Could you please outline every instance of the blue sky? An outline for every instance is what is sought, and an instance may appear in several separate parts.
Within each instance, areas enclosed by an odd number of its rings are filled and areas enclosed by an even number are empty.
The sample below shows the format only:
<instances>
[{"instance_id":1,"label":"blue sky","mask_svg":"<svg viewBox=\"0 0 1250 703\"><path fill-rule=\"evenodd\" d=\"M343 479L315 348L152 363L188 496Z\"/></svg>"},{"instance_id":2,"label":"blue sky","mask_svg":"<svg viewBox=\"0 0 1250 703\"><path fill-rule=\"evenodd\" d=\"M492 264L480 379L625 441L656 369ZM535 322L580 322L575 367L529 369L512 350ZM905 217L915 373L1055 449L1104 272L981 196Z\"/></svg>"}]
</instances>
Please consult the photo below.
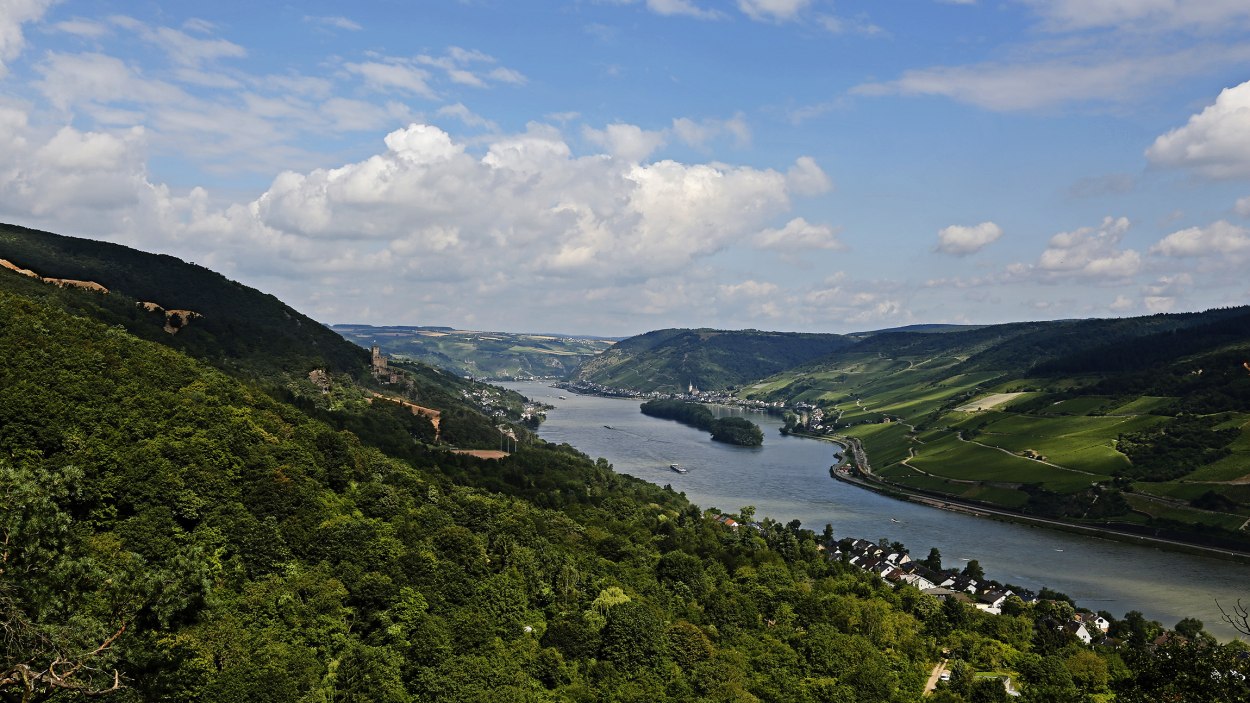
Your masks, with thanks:
<instances>
[{"instance_id":1,"label":"blue sky","mask_svg":"<svg viewBox=\"0 0 1250 703\"><path fill-rule=\"evenodd\" d=\"M295 4L0 0L0 220L178 255L275 294L321 321L626 335L672 325L844 332L923 322L993 322L1184 311L1250 303L1250 4L1241 0L896 0L621 0L307 3Z\"/></svg>"}]
</instances>

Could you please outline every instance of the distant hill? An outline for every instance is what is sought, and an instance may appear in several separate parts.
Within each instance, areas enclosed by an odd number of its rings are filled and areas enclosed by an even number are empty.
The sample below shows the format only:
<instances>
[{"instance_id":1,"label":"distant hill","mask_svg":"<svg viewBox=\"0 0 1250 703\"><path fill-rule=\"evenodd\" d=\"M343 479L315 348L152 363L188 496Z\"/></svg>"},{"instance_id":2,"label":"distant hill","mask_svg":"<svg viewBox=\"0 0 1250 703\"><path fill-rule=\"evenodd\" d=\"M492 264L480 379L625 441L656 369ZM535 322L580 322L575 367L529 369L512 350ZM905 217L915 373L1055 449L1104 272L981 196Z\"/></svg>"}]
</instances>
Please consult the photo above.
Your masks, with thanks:
<instances>
[{"instance_id":1,"label":"distant hill","mask_svg":"<svg viewBox=\"0 0 1250 703\"><path fill-rule=\"evenodd\" d=\"M851 333L846 336L859 338L891 332L936 333L941 333L970 330L984 327L984 325L937 324L936 324L914 324L898 327L869 331Z\"/></svg>"},{"instance_id":2,"label":"distant hill","mask_svg":"<svg viewBox=\"0 0 1250 703\"><path fill-rule=\"evenodd\" d=\"M429 364L462 376L492 379L567 378L580 364L613 345L612 341L604 338L546 334L528 334L458 330L448 327L400 326L379 327L355 324L337 324L330 328L348 340L367 348L375 344L388 354Z\"/></svg>"},{"instance_id":3,"label":"distant hill","mask_svg":"<svg viewBox=\"0 0 1250 703\"><path fill-rule=\"evenodd\" d=\"M664 329L622 340L605 352L583 364L576 374L577 380L615 387L647 391L685 391L690 384L704 390L722 390L770 375L850 346L854 341L841 335L826 334L773 332L753 330L729 331L706 329Z\"/></svg>"}]
</instances>

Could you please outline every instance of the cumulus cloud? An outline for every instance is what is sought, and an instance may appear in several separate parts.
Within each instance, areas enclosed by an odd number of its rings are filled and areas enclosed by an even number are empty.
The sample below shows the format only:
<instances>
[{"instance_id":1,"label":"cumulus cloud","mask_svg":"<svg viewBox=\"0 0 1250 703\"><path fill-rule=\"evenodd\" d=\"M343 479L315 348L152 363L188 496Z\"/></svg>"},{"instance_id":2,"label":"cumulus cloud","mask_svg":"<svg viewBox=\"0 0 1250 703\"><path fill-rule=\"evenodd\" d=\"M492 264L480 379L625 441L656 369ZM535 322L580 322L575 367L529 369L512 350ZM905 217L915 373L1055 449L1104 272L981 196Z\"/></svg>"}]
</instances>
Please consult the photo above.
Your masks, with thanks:
<instances>
[{"instance_id":1,"label":"cumulus cloud","mask_svg":"<svg viewBox=\"0 0 1250 703\"><path fill-rule=\"evenodd\" d=\"M1232 224L1222 220L1205 227L1192 227L1169 234L1150 248L1149 253L1173 257L1216 257L1250 252L1250 229Z\"/></svg>"},{"instance_id":2,"label":"cumulus cloud","mask_svg":"<svg viewBox=\"0 0 1250 703\"><path fill-rule=\"evenodd\" d=\"M792 190L797 194L807 196L816 196L833 190L833 182L812 157L804 156L797 158L795 164L787 171L787 180Z\"/></svg>"},{"instance_id":3,"label":"cumulus cloud","mask_svg":"<svg viewBox=\"0 0 1250 703\"><path fill-rule=\"evenodd\" d=\"M939 241L936 247L936 251L957 256L965 256L977 252L1000 238L1002 234L1002 228L991 220L972 226L952 225L942 229L938 233Z\"/></svg>"},{"instance_id":4,"label":"cumulus cloud","mask_svg":"<svg viewBox=\"0 0 1250 703\"><path fill-rule=\"evenodd\" d=\"M1246 196L1238 199L1235 204L1234 210L1239 216L1250 218L1250 196Z\"/></svg>"},{"instance_id":5,"label":"cumulus cloud","mask_svg":"<svg viewBox=\"0 0 1250 703\"><path fill-rule=\"evenodd\" d=\"M617 123L608 125L601 131L586 126L583 130L583 135L588 141L605 149L612 155L630 162L641 162L662 146L666 140L664 133L659 131L649 131L635 125Z\"/></svg>"},{"instance_id":6,"label":"cumulus cloud","mask_svg":"<svg viewBox=\"0 0 1250 703\"><path fill-rule=\"evenodd\" d=\"M1119 249L1120 242L1131 225L1127 218L1106 217L1099 227L1087 227L1054 235L1039 260L1037 268L1051 274L1113 279L1133 276L1141 267L1141 255L1132 249Z\"/></svg>"},{"instance_id":7,"label":"cumulus cloud","mask_svg":"<svg viewBox=\"0 0 1250 703\"><path fill-rule=\"evenodd\" d=\"M0 77L7 75L7 63L18 57L25 46L25 42L22 24L40 20L55 0L1 0L0 5Z\"/></svg>"},{"instance_id":8,"label":"cumulus cloud","mask_svg":"<svg viewBox=\"0 0 1250 703\"><path fill-rule=\"evenodd\" d=\"M815 249L834 250L843 250L847 246L837 238L842 229L825 224L814 224L801 217L790 220L784 227L777 229L766 229L755 236L755 243L757 247L801 254L805 250Z\"/></svg>"},{"instance_id":9,"label":"cumulus cloud","mask_svg":"<svg viewBox=\"0 0 1250 703\"><path fill-rule=\"evenodd\" d=\"M705 20L718 19L724 16L720 12L703 8L690 0L646 0L646 6L654 13L667 16L675 15L692 17Z\"/></svg>"},{"instance_id":10,"label":"cumulus cloud","mask_svg":"<svg viewBox=\"0 0 1250 703\"><path fill-rule=\"evenodd\" d=\"M1186 272L1176 274L1160 276L1155 282L1144 287L1143 292L1142 303L1149 312L1154 313L1169 312L1175 308L1178 302L1193 282L1192 276Z\"/></svg>"},{"instance_id":11,"label":"cumulus cloud","mask_svg":"<svg viewBox=\"0 0 1250 703\"><path fill-rule=\"evenodd\" d=\"M799 13L811 4L811 0L738 0L738 6L740 10L754 20L761 21L783 22L795 19Z\"/></svg>"},{"instance_id":12,"label":"cumulus cloud","mask_svg":"<svg viewBox=\"0 0 1250 703\"><path fill-rule=\"evenodd\" d=\"M1036 264L1013 263L1006 268L1007 276L1014 279L1033 278L1050 281L1072 278L1082 278L1094 282L1122 281L1136 275L1142 267L1142 255L1133 249L1120 249L1120 242L1131 226L1127 218L1106 217L1098 227L1084 227L1068 232L1061 232L1052 237Z\"/></svg>"},{"instance_id":13,"label":"cumulus cloud","mask_svg":"<svg viewBox=\"0 0 1250 703\"><path fill-rule=\"evenodd\" d=\"M732 136L736 146L741 147L749 146L751 139L751 132L743 116L740 112L733 117L725 120L708 118L698 121L688 118L677 118L673 120L672 131L680 140L692 146L703 148L709 141L724 135Z\"/></svg>"},{"instance_id":14,"label":"cumulus cloud","mask_svg":"<svg viewBox=\"0 0 1250 703\"><path fill-rule=\"evenodd\" d=\"M1190 118L1187 124L1158 137L1145 154L1154 165L1190 168L1209 178L1240 178L1250 176L1250 80L1236 86L1222 90L1214 103Z\"/></svg>"},{"instance_id":15,"label":"cumulus cloud","mask_svg":"<svg viewBox=\"0 0 1250 703\"><path fill-rule=\"evenodd\" d=\"M800 311L804 319L814 321L832 321L860 325L909 321L912 316L892 286L854 280L844 272L838 272L797 296L790 304L791 308Z\"/></svg>"}]
</instances>

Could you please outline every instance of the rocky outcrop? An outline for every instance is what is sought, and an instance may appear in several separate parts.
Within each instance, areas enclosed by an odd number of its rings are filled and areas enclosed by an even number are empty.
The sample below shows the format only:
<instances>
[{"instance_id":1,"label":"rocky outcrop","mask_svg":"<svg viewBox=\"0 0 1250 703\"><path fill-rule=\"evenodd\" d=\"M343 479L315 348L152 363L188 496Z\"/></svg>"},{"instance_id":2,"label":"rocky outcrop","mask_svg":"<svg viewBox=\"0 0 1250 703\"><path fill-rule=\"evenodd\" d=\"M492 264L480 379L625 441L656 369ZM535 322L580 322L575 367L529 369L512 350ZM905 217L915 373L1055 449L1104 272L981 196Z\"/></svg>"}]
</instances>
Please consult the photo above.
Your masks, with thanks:
<instances>
[{"instance_id":1,"label":"rocky outcrop","mask_svg":"<svg viewBox=\"0 0 1250 703\"><path fill-rule=\"evenodd\" d=\"M137 304L147 312L164 313L165 317L164 331L170 334L175 334L188 324L191 320L203 317L200 313L191 310L171 309L166 309L154 302L141 302Z\"/></svg>"},{"instance_id":2,"label":"rocky outcrop","mask_svg":"<svg viewBox=\"0 0 1250 703\"><path fill-rule=\"evenodd\" d=\"M30 270L22 268L5 259L0 259L0 266L25 276L60 287L69 287L81 289L108 295L109 291L105 286L92 281L52 278L45 278Z\"/></svg>"}]
</instances>

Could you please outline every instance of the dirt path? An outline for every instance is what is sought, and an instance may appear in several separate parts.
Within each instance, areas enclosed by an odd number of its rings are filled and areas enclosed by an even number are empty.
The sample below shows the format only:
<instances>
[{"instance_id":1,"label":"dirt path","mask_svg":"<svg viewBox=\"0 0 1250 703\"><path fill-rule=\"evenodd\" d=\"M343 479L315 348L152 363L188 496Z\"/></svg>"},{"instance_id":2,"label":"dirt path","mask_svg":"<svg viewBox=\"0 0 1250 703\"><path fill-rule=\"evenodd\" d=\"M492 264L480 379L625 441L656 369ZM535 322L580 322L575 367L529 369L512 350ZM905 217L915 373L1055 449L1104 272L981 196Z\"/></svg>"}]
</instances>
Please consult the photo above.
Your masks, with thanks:
<instances>
[{"instance_id":1,"label":"dirt path","mask_svg":"<svg viewBox=\"0 0 1250 703\"><path fill-rule=\"evenodd\" d=\"M946 660L944 659L937 663L934 667L925 686L924 693L925 695L929 695L934 691L942 673L945 669Z\"/></svg>"},{"instance_id":2,"label":"dirt path","mask_svg":"<svg viewBox=\"0 0 1250 703\"><path fill-rule=\"evenodd\" d=\"M509 456L509 453L499 450L458 449L452 451L453 453L473 456L482 459L501 459Z\"/></svg>"},{"instance_id":3,"label":"dirt path","mask_svg":"<svg viewBox=\"0 0 1250 703\"><path fill-rule=\"evenodd\" d=\"M410 409L414 414L421 415L429 419L435 430L435 441L438 441L440 434L440 429L441 411L417 405L408 401L379 393L375 391L371 391L372 397L368 399L370 403L375 398L379 398L391 402L397 403L406 408Z\"/></svg>"}]
</instances>

